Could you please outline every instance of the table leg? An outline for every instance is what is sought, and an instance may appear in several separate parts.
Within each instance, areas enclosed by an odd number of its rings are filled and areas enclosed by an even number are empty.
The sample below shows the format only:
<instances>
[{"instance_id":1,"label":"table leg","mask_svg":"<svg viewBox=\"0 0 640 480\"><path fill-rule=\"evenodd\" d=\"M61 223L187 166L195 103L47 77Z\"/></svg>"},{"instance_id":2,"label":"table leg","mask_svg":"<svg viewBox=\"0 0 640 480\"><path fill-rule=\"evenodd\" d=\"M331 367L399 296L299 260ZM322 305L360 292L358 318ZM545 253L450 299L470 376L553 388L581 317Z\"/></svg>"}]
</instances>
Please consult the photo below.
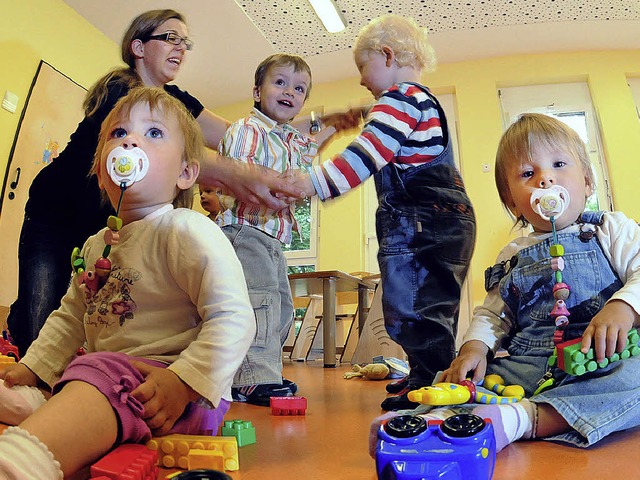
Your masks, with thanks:
<instances>
[{"instance_id":1,"label":"table leg","mask_svg":"<svg viewBox=\"0 0 640 480\"><path fill-rule=\"evenodd\" d=\"M363 285L358 285L358 304L357 308L358 328L358 333L359 337L361 336L364 328L365 321L365 317L364 312L368 307L368 300L369 288Z\"/></svg>"},{"instance_id":2,"label":"table leg","mask_svg":"<svg viewBox=\"0 0 640 480\"><path fill-rule=\"evenodd\" d=\"M324 368L335 368L337 363L336 358L336 279L333 277L323 278L323 311L322 315L323 327L323 342Z\"/></svg>"}]
</instances>

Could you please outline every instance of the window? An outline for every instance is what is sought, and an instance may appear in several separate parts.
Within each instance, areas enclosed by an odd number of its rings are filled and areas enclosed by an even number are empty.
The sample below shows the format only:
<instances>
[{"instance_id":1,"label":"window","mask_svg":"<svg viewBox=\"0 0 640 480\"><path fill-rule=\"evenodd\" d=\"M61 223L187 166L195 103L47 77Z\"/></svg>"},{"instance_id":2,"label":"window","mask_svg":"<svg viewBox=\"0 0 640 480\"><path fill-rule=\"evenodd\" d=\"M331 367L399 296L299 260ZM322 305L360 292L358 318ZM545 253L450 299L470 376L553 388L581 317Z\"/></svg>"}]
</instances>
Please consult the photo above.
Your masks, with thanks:
<instances>
[{"instance_id":1,"label":"window","mask_svg":"<svg viewBox=\"0 0 640 480\"><path fill-rule=\"evenodd\" d=\"M640 121L640 78L628 78L627 81L631 91L635 104L637 113Z\"/></svg>"},{"instance_id":2,"label":"window","mask_svg":"<svg viewBox=\"0 0 640 480\"><path fill-rule=\"evenodd\" d=\"M296 266L315 266L316 261L317 227L318 200L316 196L304 199L297 202L295 216L301 233L294 231L291 245L283 245L283 249L285 253L289 267ZM290 272L291 273L302 273L300 272Z\"/></svg>"},{"instance_id":3,"label":"window","mask_svg":"<svg viewBox=\"0 0 640 480\"><path fill-rule=\"evenodd\" d=\"M606 163L601 145L599 131L587 83L579 83L553 84L502 88L498 90L505 129L518 118L520 114L527 112L540 113L552 116L562 121L575 130L586 144L596 179L596 189L593 195L588 199L586 209L591 210L613 210L612 197Z\"/></svg>"}]
</instances>

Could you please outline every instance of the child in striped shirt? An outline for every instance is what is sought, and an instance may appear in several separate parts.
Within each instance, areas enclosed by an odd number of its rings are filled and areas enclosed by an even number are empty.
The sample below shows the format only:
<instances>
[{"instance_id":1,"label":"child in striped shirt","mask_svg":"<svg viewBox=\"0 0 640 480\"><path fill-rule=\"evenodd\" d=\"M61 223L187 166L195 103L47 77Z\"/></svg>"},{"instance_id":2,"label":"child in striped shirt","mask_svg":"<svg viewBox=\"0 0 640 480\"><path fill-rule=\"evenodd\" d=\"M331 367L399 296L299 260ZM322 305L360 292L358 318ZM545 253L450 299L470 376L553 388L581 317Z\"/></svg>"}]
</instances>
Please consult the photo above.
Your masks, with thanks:
<instances>
[{"instance_id":1,"label":"child in striped shirt","mask_svg":"<svg viewBox=\"0 0 640 480\"><path fill-rule=\"evenodd\" d=\"M291 243L293 229L299 231L294 215L295 203L279 211L238 201L230 192L223 192L219 196L221 211L216 220L233 245L242 264L256 318L257 334L247 356L236 374L232 391L234 400L267 406L271 396L287 396L297 393L297 384L282 378L282 349L294 317L294 309L288 278L287 264L281 245ZM312 137L300 131L289 123L300 111L309 95L312 84L310 67L300 56L276 53L268 57L257 67L253 92L254 106L251 115L232 124L220 144L219 153L245 162L265 166L286 175L296 170L307 170L318 151L318 142L323 143L340 127L338 123L323 121L327 127ZM337 115L332 117L339 122L343 118Z\"/></svg>"},{"instance_id":2,"label":"child in striped shirt","mask_svg":"<svg viewBox=\"0 0 640 480\"><path fill-rule=\"evenodd\" d=\"M434 54L427 39L427 30L418 26L414 20L390 14L375 19L361 31L354 48L355 61L361 75L361 82L378 100L366 116L363 130L344 152L312 169L309 175L300 175L297 182L307 195L318 194L323 201L336 197L359 185L370 176L374 176L379 202L376 218L385 325L389 334L407 353L410 369L406 387L398 396L386 398L381 407L386 410L408 409L418 406L407 399L406 392L431 384L436 372L447 369L454 357L461 287L467 273L475 242L475 219L472 207L455 164L445 114L438 101L421 82L421 74L435 63Z\"/></svg>"}]
</instances>

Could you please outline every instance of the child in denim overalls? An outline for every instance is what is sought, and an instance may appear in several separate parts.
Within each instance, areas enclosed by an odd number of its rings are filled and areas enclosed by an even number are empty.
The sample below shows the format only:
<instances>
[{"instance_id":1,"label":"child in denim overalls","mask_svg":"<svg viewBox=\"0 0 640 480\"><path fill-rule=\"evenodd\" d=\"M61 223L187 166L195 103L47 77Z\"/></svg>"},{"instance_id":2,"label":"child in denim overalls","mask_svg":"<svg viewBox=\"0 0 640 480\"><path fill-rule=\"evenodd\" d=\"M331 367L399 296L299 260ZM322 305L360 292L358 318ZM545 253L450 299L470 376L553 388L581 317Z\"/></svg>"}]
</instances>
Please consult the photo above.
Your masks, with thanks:
<instances>
[{"instance_id":1,"label":"child in denim overalls","mask_svg":"<svg viewBox=\"0 0 640 480\"><path fill-rule=\"evenodd\" d=\"M379 203L376 215L376 226L379 245L378 259L381 275L383 315L388 333L407 352L410 368L407 389L397 396L388 398L380 405L386 410L413 408L418 405L407 400L406 391L430 385L437 372L447 368L454 357L461 287L466 276L474 247L476 226L473 210L454 160L444 111L429 89L421 84L421 73L435 62L425 29L412 20L395 15L386 15L374 20L360 32L354 51L355 60L361 75L361 84L371 91L378 101L366 115L364 129L343 153L313 168L310 179L303 188L308 195L318 194L322 200L334 198L355 187L370 176L374 176Z\"/></svg>"},{"instance_id":2,"label":"child in denim overalls","mask_svg":"<svg viewBox=\"0 0 640 480\"><path fill-rule=\"evenodd\" d=\"M517 439L545 438L587 448L611 433L640 425L640 356L632 357L580 376L571 376L556 368L547 368L547 360L553 352L556 326L550 313L554 305L553 287L556 281L551 265L549 248L553 241L551 223L533 210L530 200L534 190L563 187L569 195L569 205L556 220L557 242L564 247L562 279L571 288L566 302L570 315L564 334L565 341L582 336L583 352L594 346L598 362L624 349L628 331L639 324L640 300L640 227L620 212L583 212L587 198L593 191L595 184L587 151L576 132L554 118L539 114L525 114L506 131L499 145L496 162L496 181L502 202L523 225L532 224L533 233L514 239L500 253L497 264L487 270L486 283L488 293L483 305L477 308L458 355L440 381L458 383L470 374L476 384L487 374L500 374L507 384L522 384L528 398L514 404L475 407L473 412L494 422L498 451ZM544 375L553 378L553 387L533 395ZM450 409L438 409L426 415L441 418L451 414ZM510 356L493 358L500 347L506 349ZM369 447L376 443L372 435Z\"/></svg>"}]
</instances>

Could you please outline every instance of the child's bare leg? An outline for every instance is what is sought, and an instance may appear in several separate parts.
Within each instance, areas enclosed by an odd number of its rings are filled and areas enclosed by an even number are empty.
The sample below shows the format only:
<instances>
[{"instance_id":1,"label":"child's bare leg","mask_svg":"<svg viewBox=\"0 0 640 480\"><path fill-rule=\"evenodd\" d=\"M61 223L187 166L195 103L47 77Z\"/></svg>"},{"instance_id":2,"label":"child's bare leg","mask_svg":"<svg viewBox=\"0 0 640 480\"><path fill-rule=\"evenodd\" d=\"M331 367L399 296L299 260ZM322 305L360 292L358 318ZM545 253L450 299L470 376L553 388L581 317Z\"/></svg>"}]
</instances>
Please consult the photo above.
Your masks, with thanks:
<instances>
[{"instance_id":1,"label":"child's bare leg","mask_svg":"<svg viewBox=\"0 0 640 480\"><path fill-rule=\"evenodd\" d=\"M566 421L551 405L543 403L537 403L538 413L538 419L537 428L535 433L537 438L543 438L553 436L566 432L571 429L569 425Z\"/></svg>"},{"instance_id":2,"label":"child's bare leg","mask_svg":"<svg viewBox=\"0 0 640 480\"><path fill-rule=\"evenodd\" d=\"M94 386L78 381L71 381L65 385L59 393L55 395L21 424L21 428L34 435L49 448L54 457L60 464L62 470L66 476L95 461L108 452L116 440L118 429L117 419L112 407L104 395Z\"/></svg>"}]
</instances>

